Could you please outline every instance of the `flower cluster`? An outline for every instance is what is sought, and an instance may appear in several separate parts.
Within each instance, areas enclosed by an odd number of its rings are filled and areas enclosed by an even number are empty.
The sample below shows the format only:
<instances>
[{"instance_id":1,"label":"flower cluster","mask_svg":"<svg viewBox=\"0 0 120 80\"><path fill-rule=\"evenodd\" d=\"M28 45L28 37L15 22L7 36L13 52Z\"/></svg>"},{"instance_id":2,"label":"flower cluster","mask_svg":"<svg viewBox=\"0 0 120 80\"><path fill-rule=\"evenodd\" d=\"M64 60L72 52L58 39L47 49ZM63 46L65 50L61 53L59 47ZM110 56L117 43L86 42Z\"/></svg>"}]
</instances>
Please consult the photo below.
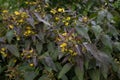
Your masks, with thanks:
<instances>
[{"instance_id":1,"label":"flower cluster","mask_svg":"<svg viewBox=\"0 0 120 80\"><path fill-rule=\"evenodd\" d=\"M26 26L26 29L24 33L24 36L30 36L36 33L31 29L32 28L28 26L27 28Z\"/></svg>"},{"instance_id":2,"label":"flower cluster","mask_svg":"<svg viewBox=\"0 0 120 80\"><path fill-rule=\"evenodd\" d=\"M70 22L71 18L70 16L65 17L61 15L63 14L60 13L65 13L65 9L63 8L60 8L56 9L51 9L50 11L54 16L56 13L55 19L54 17L55 21L60 22L60 21L64 23L65 26L68 26Z\"/></svg>"},{"instance_id":3,"label":"flower cluster","mask_svg":"<svg viewBox=\"0 0 120 80\"><path fill-rule=\"evenodd\" d=\"M59 42L59 46L61 50L61 52L66 53L68 53L72 56L76 56L77 54L75 47L75 43L76 45L75 40L75 34L73 32L70 36L69 34L65 32L66 33L62 33L61 37L57 38L57 39L60 43Z\"/></svg>"},{"instance_id":4,"label":"flower cluster","mask_svg":"<svg viewBox=\"0 0 120 80\"><path fill-rule=\"evenodd\" d=\"M50 11L52 14L61 13L65 12L64 8L58 8L57 10L55 9L51 9Z\"/></svg>"},{"instance_id":5,"label":"flower cluster","mask_svg":"<svg viewBox=\"0 0 120 80\"><path fill-rule=\"evenodd\" d=\"M1 47L0 52L3 57L7 57L6 48L2 48Z\"/></svg>"},{"instance_id":6,"label":"flower cluster","mask_svg":"<svg viewBox=\"0 0 120 80\"><path fill-rule=\"evenodd\" d=\"M34 57L34 53L33 49L29 50L23 50L23 53L22 51L21 56L27 59L30 59L33 55Z\"/></svg>"}]
</instances>

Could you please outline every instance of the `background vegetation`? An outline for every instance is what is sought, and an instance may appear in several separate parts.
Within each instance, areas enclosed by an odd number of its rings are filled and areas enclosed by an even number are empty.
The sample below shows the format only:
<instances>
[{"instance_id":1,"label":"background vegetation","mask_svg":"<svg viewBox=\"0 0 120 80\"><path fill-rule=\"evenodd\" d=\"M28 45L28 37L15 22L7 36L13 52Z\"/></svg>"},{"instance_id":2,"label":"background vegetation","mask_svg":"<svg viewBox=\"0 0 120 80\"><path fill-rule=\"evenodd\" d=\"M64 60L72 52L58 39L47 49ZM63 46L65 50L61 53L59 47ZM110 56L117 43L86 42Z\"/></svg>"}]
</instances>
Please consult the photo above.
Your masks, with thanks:
<instances>
[{"instance_id":1,"label":"background vegetation","mask_svg":"<svg viewBox=\"0 0 120 80\"><path fill-rule=\"evenodd\" d=\"M0 0L0 58L0 79L3 80L120 80L120 0Z\"/></svg>"}]
</instances>

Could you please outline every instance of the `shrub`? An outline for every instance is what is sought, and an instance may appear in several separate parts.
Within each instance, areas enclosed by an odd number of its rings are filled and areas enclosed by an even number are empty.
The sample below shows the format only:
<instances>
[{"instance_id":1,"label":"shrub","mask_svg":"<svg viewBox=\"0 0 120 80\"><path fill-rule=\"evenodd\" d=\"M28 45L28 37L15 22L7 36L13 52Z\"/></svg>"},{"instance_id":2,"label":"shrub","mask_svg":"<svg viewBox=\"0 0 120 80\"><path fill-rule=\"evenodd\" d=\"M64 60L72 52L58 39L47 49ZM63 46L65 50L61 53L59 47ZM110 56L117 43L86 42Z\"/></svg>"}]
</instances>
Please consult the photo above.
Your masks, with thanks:
<instances>
[{"instance_id":1,"label":"shrub","mask_svg":"<svg viewBox=\"0 0 120 80\"><path fill-rule=\"evenodd\" d=\"M0 22L1 20L0 27L0 79L5 80L9 80L7 79L14 80L119 80L120 70L119 65L120 67L120 35L120 27L119 29L120 20L119 13L120 13L118 5L119 0L118 1L106 0L82 0L84 1L78 0L33 0L29 1L19 0L21 1L9 0L5 1L1 0L1 9Z\"/></svg>"}]
</instances>

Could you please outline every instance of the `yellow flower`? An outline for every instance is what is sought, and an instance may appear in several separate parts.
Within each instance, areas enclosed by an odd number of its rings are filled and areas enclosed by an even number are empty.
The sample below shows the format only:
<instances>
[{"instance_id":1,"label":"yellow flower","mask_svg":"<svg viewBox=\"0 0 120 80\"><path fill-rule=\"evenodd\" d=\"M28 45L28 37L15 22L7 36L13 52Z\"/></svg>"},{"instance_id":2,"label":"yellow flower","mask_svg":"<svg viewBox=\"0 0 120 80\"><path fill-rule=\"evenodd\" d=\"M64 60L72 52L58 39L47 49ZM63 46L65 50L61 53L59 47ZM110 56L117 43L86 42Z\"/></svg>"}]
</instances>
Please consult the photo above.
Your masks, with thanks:
<instances>
[{"instance_id":1,"label":"yellow flower","mask_svg":"<svg viewBox=\"0 0 120 80\"><path fill-rule=\"evenodd\" d=\"M32 49L28 52L33 53L33 49Z\"/></svg>"},{"instance_id":2,"label":"yellow flower","mask_svg":"<svg viewBox=\"0 0 120 80\"><path fill-rule=\"evenodd\" d=\"M70 24L67 22L65 22L65 26L68 26Z\"/></svg>"},{"instance_id":3,"label":"yellow flower","mask_svg":"<svg viewBox=\"0 0 120 80\"><path fill-rule=\"evenodd\" d=\"M13 13L16 15L20 15L20 12L16 11Z\"/></svg>"},{"instance_id":4,"label":"yellow flower","mask_svg":"<svg viewBox=\"0 0 120 80\"><path fill-rule=\"evenodd\" d=\"M4 13L8 13L8 10L3 10L2 12Z\"/></svg>"},{"instance_id":5,"label":"yellow flower","mask_svg":"<svg viewBox=\"0 0 120 80\"><path fill-rule=\"evenodd\" d=\"M72 17L67 17L66 19L68 22L71 18Z\"/></svg>"},{"instance_id":6,"label":"yellow flower","mask_svg":"<svg viewBox=\"0 0 120 80\"><path fill-rule=\"evenodd\" d=\"M59 19L59 17L55 17L55 20L58 21Z\"/></svg>"},{"instance_id":7,"label":"yellow flower","mask_svg":"<svg viewBox=\"0 0 120 80\"><path fill-rule=\"evenodd\" d=\"M13 62L16 63L17 61L17 59L14 59Z\"/></svg>"},{"instance_id":8,"label":"yellow flower","mask_svg":"<svg viewBox=\"0 0 120 80\"><path fill-rule=\"evenodd\" d=\"M22 56L24 56L24 53L19 54Z\"/></svg>"},{"instance_id":9,"label":"yellow flower","mask_svg":"<svg viewBox=\"0 0 120 80\"><path fill-rule=\"evenodd\" d=\"M83 22L87 22L88 21L88 17L83 17L82 20Z\"/></svg>"},{"instance_id":10,"label":"yellow flower","mask_svg":"<svg viewBox=\"0 0 120 80\"><path fill-rule=\"evenodd\" d=\"M5 48L1 48L2 51L5 51L7 49Z\"/></svg>"},{"instance_id":11,"label":"yellow flower","mask_svg":"<svg viewBox=\"0 0 120 80\"><path fill-rule=\"evenodd\" d=\"M65 52L65 48L64 47L60 49L62 50L60 51Z\"/></svg>"},{"instance_id":12,"label":"yellow flower","mask_svg":"<svg viewBox=\"0 0 120 80\"><path fill-rule=\"evenodd\" d=\"M25 4L29 4L28 0L27 2L26 0Z\"/></svg>"},{"instance_id":13,"label":"yellow flower","mask_svg":"<svg viewBox=\"0 0 120 80\"><path fill-rule=\"evenodd\" d=\"M30 4L34 5L38 3L36 2L30 2Z\"/></svg>"},{"instance_id":14,"label":"yellow flower","mask_svg":"<svg viewBox=\"0 0 120 80\"><path fill-rule=\"evenodd\" d=\"M58 8L58 12L64 12L65 11L64 8Z\"/></svg>"},{"instance_id":15,"label":"yellow flower","mask_svg":"<svg viewBox=\"0 0 120 80\"><path fill-rule=\"evenodd\" d=\"M32 63L30 63L29 66L32 67L35 65Z\"/></svg>"},{"instance_id":16,"label":"yellow flower","mask_svg":"<svg viewBox=\"0 0 120 80\"><path fill-rule=\"evenodd\" d=\"M27 17L28 17L28 16L26 12L22 12L21 15L22 18Z\"/></svg>"},{"instance_id":17,"label":"yellow flower","mask_svg":"<svg viewBox=\"0 0 120 80\"><path fill-rule=\"evenodd\" d=\"M30 30L32 28L29 26L27 26L26 29Z\"/></svg>"},{"instance_id":18,"label":"yellow flower","mask_svg":"<svg viewBox=\"0 0 120 80\"><path fill-rule=\"evenodd\" d=\"M17 22L22 23L24 22L23 19L21 19Z\"/></svg>"},{"instance_id":19,"label":"yellow flower","mask_svg":"<svg viewBox=\"0 0 120 80\"><path fill-rule=\"evenodd\" d=\"M72 55L72 56L76 56L77 54L75 51Z\"/></svg>"},{"instance_id":20,"label":"yellow flower","mask_svg":"<svg viewBox=\"0 0 120 80\"><path fill-rule=\"evenodd\" d=\"M68 51L69 50L64 47L63 48L62 46L61 51L64 52Z\"/></svg>"},{"instance_id":21,"label":"yellow flower","mask_svg":"<svg viewBox=\"0 0 120 80\"><path fill-rule=\"evenodd\" d=\"M13 25L9 25L9 28L12 29L15 27Z\"/></svg>"},{"instance_id":22,"label":"yellow flower","mask_svg":"<svg viewBox=\"0 0 120 80\"><path fill-rule=\"evenodd\" d=\"M57 11L55 9L51 9L50 11L52 14L56 14Z\"/></svg>"},{"instance_id":23,"label":"yellow flower","mask_svg":"<svg viewBox=\"0 0 120 80\"><path fill-rule=\"evenodd\" d=\"M18 36L16 37L18 41L20 40L20 36Z\"/></svg>"},{"instance_id":24,"label":"yellow flower","mask_svg":"<svg viewBox=\"0 0 120 80\"><path fill-rule=\"evenodd\" d=\"M27 58L30 58L32 56L28 55Z\"/></svg>"},{"instance_id":25,"label":"yellow flower","mask_svg":"<svg viewBox=\"0 0 120 80\"><path fill-rule=\"evenodd\" d=\"M6 53L3 51L0 52L4 57L7 57L7 53Z\"/></svg>"},{"instance_id":26,"label":"yellow flower","mask_svg":"<svg viewBox=\"0 0 120 80\"><path fill-rule=\"evenodd\" d=\"M67 35L67 34L66 32L61 35L65 36Z\"/></svg>"},{"instance_id":27,"label":"yellow flower","mask_svg":"<svg viewBox=\"0 0 120 80\"><path fill-rule=\"evenodd\" d=\"M73 53L73 50L70 49L69 52L72 53Z\"/></svg>"},{"instance_id":28,"label":"yellow flower","mask_svg":"<svg viewBox=\"0 0 120 80\"><path fill-rule=\"evenodd\" d=\"M59 46L62 48L62 47L66 47L67 45L67 43L63 43Z\"/></svg>"}]
</instances>

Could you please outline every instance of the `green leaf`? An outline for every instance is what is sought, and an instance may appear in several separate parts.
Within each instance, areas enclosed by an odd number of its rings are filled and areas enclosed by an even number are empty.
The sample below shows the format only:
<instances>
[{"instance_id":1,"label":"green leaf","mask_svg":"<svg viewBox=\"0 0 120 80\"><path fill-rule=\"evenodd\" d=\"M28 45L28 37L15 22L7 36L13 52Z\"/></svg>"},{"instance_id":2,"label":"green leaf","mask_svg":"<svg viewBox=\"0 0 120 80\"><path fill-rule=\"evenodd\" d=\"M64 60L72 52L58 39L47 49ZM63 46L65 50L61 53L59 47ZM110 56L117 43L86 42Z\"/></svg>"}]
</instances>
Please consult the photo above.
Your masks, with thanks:
<instances>
[{"instance_id":1,"label":"green leaf","mask_svg":"<svg viewBox=\"0 0 120 80\"><path fill-rule=\"evenodd\" d=\"M19 57L19 53L18 49L16 45L8 45L7 48L11 53L12 54L17 57Z\"/></svg>"},{"instance_id":2,"label":"green leaf","mask_svg":"<svg viewBox=\"0 0 120 80\"><path fill-rule=\"evenodd\" d=\"M106 49L112 50L112 42L109 36L107 35L103 35L101 39L102 43L105 45Z\"/></svg>"},{"instance_id":3,"label":"green leaf","mask_svg":"<svg viewBox=\"0 0 120 80\"><path fill-rule=\"evenodd\" d=\"M120 42L115 42L113 43L115 48L117 48L120 52Z\"/></svg>"},{"instance_id":4,"label":"green leaf","mask_svg":"<svg viewBox=\"0 0 120 80\"><path fill-rule=\"evenodd\" d=\"M48 46L48 51L50 52L54 52L54 49L55 47L53 42L49 42L47 48Z\"/></svg>"},{"instance_id":5,"label":"green leaf","mask_svg":"<svg viewBox=\"0 0 120 80\"><path fill-rule=\"evenodd\" d=\"M60 79L63 80L68 80L68 79L66 75L62 75L64 76Z\"/></svg>"},{"instance_id":6,"label":"green leaf","mask_svg":"<svg viewBox=\"0 0 120 80\"><path fill-rule=\"evenodd\" d=\"M90 40L88 33L88 28L86 27L78 27L77 25L76 30L78 33L79 34L83 37L87 39L89 42Z\"/></svg>"},{"instance_id":7,"label":"green leaf","mask_svg":"<svg viewBox=\"0 0 120 80\"><path fill-rule=\"evenodd\" d=\"M102 28L98 25L94 25L96 26L92 26L92 29L96 37L97 38L98 38L102 31Z\"/></svg>"},{"instance_id":8,"label":"green leaf","mask_svg":"<svg viewBox=\"0 0 120 80\"><path fill-rule=\"evenodd\" d=\"M97 23L102 23L107 13L107 10L104 9L98 12L97 20Z\"/></svg>"},{"instance_id":9,"label":"green leaf","mask_svg":"<svg viewBox=\"0 0 120 80\"><path fill-rule=\"evenodd\" d=\"M1 65L0 68L0 75L5 69L6 71L6 66L2 67Z\"/></svg>"},{"instance_id":10,"label":"green leaf","mask_svg":"<svg viewBox=\"0 0 120 80\"><path fill-rule=\"evenodd\" d=\"M42 43L39 43L39 41L36 45L36 49L39 55L40 53L41 55L41 52L43 48L43 47Z\"/></svg>"},{"instance_id":11,"label":"green leaf","mask_svg":"<svg viewBox=\"0 0 120 80\"><path fill-rule=\"evenodd\" d=\"M58 76L59 80L61 78L71 69L72 65L69 63L68 63L64 65Z\"/></svg>"},{"instance_id":12,"label":"green leaf","mask_svg":"<svg viewBox=\"0 0 120 80\"><path fill-rule=\"evenodd\" d=\"M117 30L114 25L113 25L109 23L107 24L109 29L108 29L110 34L114 36L120 35L119 34Z\"/></svg>"},{"instance_id":13,"label":"green leaf","mask_svg":"<svg viewBox=\"0 0 120 80\"><path fill-rule=\"evenodd\" d=\"M93 70L91 70L89 74L91 78L91 80L100 80L100 71L97 69Z\"/></svg>"},{"instance_id":14,"label":"green leaf","mask_svg":"<svg viewBox=\"0 0 120 80\"><path fill-rule=\"evenodd\" d=\"M75 76L71 79L73 80L77 80L79 79Z\"/></svg>"},{"instance_id":15,"label":"green leaf","mask_svg":"<svg viewBox=\"0 0 120 80\"><path fill-rule=\"evenodd\" d=\"M84 71L82 70L77 66L75 68L75 73L78 78L78 80L83 80L84 78Z\"/></svg>"},{"instance_id":16,"label":"green leaf","mask_svg":"<svg viewBox=\"0 0 120 80\"><path fill-rule=\"evenodd\" d=\"M102 67L102 71L101 71L104 78L107 79L108 73L108 66L103 65Z\"/></svg>"},{"instance_id":17,"label":"green leaf","mask_svg":"<svg viewBox=\"0 0 120 80\"><path fill-rule=\"evenodd\" d=\"M111 13L107 11L107 19L111 22L113 22L113 15Z\"/></svg>"},{"instance_id":18,"label":"green leaf","mask_svg":"<svg viewBox=\"0 0 120 80\"><path fill-rule=\"evenodd\" d=\"M46 80L47 79L48 80L47 75L43 75L37 80Z\"/></svg>"},{"instance_id":19,"label":"green leaf","mask_svg":"<svg viewBox=\"0 0 120 80\"><path fill-rule=\"evenodd\" d=\"M14 36L14 32L15 31L11 30L6 33L6 37L9 43L11 43L12 40Z\"/></svg>"},{"instance_id":20,"label":"green leaf","mask_svg":"<svg viewBox=\"0 0 120 80\"><path fill-rule=\"evenodd\" d=\"M26 71L24 74L24 80L34 80L34 78L39 74L33 71Z\"/></svg>"},{"instance_id":21,"label":"green leaf","mask_svg":"<svg viewBox=\"0 0 120 80\"><path fill-rule=\"evenodd\" d=\"M51 57L50 56L46 56L48 57L45 57L45 61L48 66L54 70L57 71L56 67Z\"/></svg>"},{"instance_id":22,"label":"green leaf","mask_svg":"<svg viewBox=\"0 0 120 80\"><path fill-rule=\"evenodd\" d=\"M110 57L105 53L99 50L98 49L94 44L87 43L83 43L87 50L88 51L89 51L94 58L99 61L105 65L109 65L107 64L111 63L111 57Z\"/></svg>"}]
</instances>

